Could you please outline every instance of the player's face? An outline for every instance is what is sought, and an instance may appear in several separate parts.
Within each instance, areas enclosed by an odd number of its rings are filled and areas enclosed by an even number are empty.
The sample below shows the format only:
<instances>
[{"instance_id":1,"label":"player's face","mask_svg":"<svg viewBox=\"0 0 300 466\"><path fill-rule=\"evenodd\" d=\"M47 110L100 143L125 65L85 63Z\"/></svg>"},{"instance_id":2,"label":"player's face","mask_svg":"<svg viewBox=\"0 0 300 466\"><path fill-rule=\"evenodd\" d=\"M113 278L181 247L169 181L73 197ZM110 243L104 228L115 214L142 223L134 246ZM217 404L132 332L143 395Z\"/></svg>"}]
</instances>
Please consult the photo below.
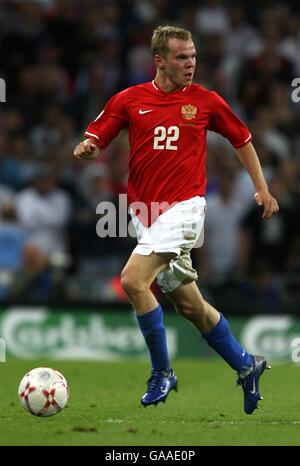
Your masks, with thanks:
<instances>
[{"instance_id":1,"label":"player's face","mask_svg":"<svg viewBox=\"0 0 300 466\"><path fill-rule=\"evenodd\" d=\"M192 40L185 41L174 38L169 39L168 45L169 51L166 57L162 59L163 71L167 79L176 87L184 87L191 84L194 76L196 64L196 51L195 46Z\"/></svg>"}]
</instances>

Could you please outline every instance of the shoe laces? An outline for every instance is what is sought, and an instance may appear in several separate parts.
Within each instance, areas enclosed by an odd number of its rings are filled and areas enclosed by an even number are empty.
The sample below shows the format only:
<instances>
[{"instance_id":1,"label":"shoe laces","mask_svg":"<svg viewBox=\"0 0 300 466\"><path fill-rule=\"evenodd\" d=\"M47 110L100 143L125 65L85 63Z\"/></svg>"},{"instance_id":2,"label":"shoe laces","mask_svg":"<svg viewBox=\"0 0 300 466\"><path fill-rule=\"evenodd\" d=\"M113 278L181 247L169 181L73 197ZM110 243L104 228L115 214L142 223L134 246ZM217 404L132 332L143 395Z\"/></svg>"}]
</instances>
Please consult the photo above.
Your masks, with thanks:
<instances>
[{"instance_id":1,"label":"shoe laces","mask_svg":"<svg viewBox=\"0 0 300 466\"><path fill-rule=\"evenodd\" d=\"M147 382L148 388L148 392L153 392L160 386L162 381L167 375L165 371L154 370L151 375Z\"/></svg>"},{"instance_id":2,"label":"shoe laces","mask_svg":"<svg viewBox=\"0 0 300 466\"><path fill-rule=\"evenodd\" d=\"M248 387L247 386L247 378L248 377L244 378L239 377L237 380L236 385L240 385L244 388Z\"/></svg>"},{"instance_id":3,"label":"shoe laces","mask_svg":"<svg viewBox=\"0 0 300 466\"><path fill-rule=\"evenodd\" d=\"M244 389L251 388L252 386L252 379L253 378L249 377L253 375L253 370L251 373L244 377L239 376L237 380L236 385L241 385Z\"/></svg>"}]
</instances>

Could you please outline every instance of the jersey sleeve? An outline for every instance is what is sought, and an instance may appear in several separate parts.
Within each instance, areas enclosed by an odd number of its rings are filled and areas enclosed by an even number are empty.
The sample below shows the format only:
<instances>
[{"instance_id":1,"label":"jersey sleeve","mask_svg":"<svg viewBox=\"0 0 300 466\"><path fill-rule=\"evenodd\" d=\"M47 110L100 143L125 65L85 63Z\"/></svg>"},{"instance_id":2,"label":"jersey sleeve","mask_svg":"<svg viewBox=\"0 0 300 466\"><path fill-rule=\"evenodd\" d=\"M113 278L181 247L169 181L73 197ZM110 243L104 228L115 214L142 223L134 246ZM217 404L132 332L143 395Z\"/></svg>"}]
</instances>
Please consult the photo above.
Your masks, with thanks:
<instances>
[{"instance_id":1,"label":"jersey sleeve","mask_svg":"<svg viewBox=\"0 0 300 466\"><path fill-rule=\"evenodd\" d=\"M107 103L104 108L95 120L89 124L84 134L85 137L95 139L98 145L104 150L109 144L118 134L120 130L128 126L128 116L126 108L127 96L126 90L113 96Z\"/></svg>"},{"instance_id":2,"label":"jersey sleeve","mask_svg":"<svg viewBox=\"0 0 300 466\"><path fill-rule=\"evenodd\" d=\"M212 98L212 111L208 128L210 130L218 133L230 141L234 148L241 148L252 140L252 137L247 126L242 122L229 106L225 100L218 94L212 90L211 94Z\"/></svg>"}]
</instances>

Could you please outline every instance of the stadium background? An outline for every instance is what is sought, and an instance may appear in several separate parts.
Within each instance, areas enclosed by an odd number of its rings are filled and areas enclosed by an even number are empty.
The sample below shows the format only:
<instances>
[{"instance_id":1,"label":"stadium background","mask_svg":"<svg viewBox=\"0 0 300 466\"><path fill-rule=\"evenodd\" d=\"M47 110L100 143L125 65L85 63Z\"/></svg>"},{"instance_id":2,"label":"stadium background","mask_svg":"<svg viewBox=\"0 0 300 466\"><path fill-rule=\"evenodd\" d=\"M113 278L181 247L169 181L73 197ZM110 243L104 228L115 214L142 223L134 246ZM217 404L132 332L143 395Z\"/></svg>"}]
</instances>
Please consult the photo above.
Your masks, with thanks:
<instances>
[{"instance_id":1,"label":"stadium background","mask_svg":"<svg viewBox=\"0 0 300 466\"><path fill-rule=\"evenodd\" d=\"M73 159L72 153L88 122L96 117L109 97L125 87L153 79L154 69L149 44L153 28L161 24L177 25L191 30L197 47L198 63L195 81L219 92L249 127L271 191L280 202L280 214L265 222L261 220L261 211L254 203L252 185L227 142L214 133L209 133L207 156L208 188L207 196L208 208L205 231L205 247L194 251L193 259L199 274L199 287L208 300L228 316L235 333L250 351L267 354L273 358L291 360L292 353L299 345L296 340L300 332L300 249L299 222L300 103L292 100L292 81L300 75L300 17L298 1L142 0L105 1L99 0L0 0L0 77L6 81L6 101L0 103L0 335L6 344L6 356L33 360L74 359L114 361L125 357L144 361L147 353L119 281L119 274L135 244L132 238L98 238L96 232L96 206L101 201L112 201L118 208L118 196L126 190L128 151L127 135L122 133L104 153L100 160L92 163ZM166 310L169 346L173 357L213 356L191 326L176 315L157 288L154 289Z\"/></svg>"}]
</instances>

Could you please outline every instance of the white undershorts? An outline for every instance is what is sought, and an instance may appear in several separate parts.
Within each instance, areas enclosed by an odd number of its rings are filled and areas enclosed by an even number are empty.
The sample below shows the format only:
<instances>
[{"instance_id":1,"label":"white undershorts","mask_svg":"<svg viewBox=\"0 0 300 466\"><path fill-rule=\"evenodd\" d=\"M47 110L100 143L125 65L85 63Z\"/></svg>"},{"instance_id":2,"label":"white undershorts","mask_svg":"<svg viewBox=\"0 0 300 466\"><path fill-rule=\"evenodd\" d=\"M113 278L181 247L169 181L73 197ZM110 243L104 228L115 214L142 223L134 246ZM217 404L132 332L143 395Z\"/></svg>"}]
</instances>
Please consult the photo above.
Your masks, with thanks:
<instances>
[{"instance_id":1,"label":"white undershorts","mask_svg":"<svg viewBox=\"0 0 300 466\"><path fill-rule=\"evenodd\" d=\"M197 279L197 272L193 269L190 254L191 249L195 247L202 247L204 240L204 222L206 210L206 202L204 197L197 196L192 198L178 203L159 216L151 226L147 227L142 224L138 217L131 213L132 219L136 232L138 244L132 252L136 254L149 255L153 252L158 253L174 253L177 255L170 261L168 269L159 274L157 278L157 282L163 292L167 293L174 290L184 281L193 281Z\"/></svg>"}]
</instances>

